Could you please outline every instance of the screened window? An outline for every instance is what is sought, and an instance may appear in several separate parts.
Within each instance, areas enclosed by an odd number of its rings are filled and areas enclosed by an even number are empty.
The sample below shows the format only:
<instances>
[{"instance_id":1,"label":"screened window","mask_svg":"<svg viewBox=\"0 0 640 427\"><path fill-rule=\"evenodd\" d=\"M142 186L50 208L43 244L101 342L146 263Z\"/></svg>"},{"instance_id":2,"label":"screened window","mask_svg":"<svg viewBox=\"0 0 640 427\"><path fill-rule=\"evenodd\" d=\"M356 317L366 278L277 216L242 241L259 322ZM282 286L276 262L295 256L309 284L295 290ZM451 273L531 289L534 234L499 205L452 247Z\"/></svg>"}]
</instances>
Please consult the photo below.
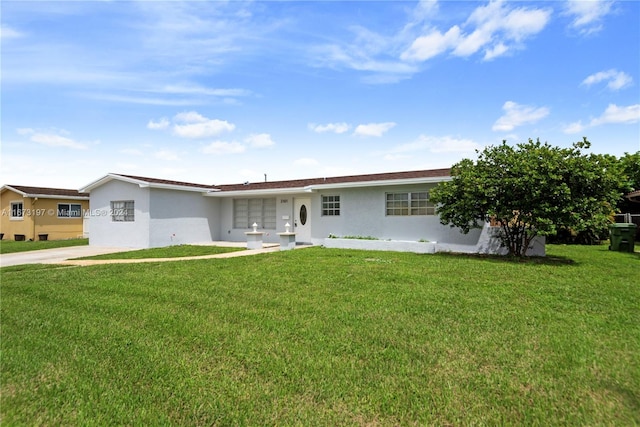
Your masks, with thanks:
<instances>
[{"instance_id":1,"label":"screened window","mask_svg":"<svg viewBox=\"0 0 640 427\"><path fill-rule=\"evenodd\" d=\"M111 201L111 214L113 222L133 222L135 218L134 215L134 201Z\"/></svg>"},{"instance_id":2,"label":"screened window","mask_svg":"<svg viewBox=\"0 0 640 427\"><path fill-rule=\"evenodd\" d=\"M21 202L12 202L11 205L11 218L17 219L19 218L23 218L24 211L23 208L23 203Z\"/></svg>"},{"instance_id":3,"label":"screened window","mask_svg":"<svg viewBox=\"0 0 640 427\"><path fill-rule=\"evenodd\" d=\"M234 228L244 229L251 228L255 222L259 228L266 229L276 229L276 198L252 198L250 199L234 199Z\"/></svg>"},{"instance_id":4,"label":"screened window","mask_svg":"<svg viewBox=\"0 0 640 427\"><path fill-rule=\"evenodd\" d=\"M322 196L322 216L340 216L340 195L331 195L329 196Z\"/></svg>"},{"instance_id":5,"label":"screened window","mask_svg":"<svg viewBox=\"0 0 640 427\"><path fill-rule=\"evenodd\" d=\"M435 206L429 202L429 193L426 191L422 192L400 193L386 193L386 215L391 216L404 216L427 215L435 215Z\"/></svg>"},{"instance_id":6,"label":"screened window","mask_svg":"<svg viewBox=\"0 0 640 427\"><path fill-rule=\"evenodd\" d=\"M82 207L80 204L76 204L60 203L57 210L59 218L79 218L82 216L81 213Z\"/></svg>"}]
</instances>

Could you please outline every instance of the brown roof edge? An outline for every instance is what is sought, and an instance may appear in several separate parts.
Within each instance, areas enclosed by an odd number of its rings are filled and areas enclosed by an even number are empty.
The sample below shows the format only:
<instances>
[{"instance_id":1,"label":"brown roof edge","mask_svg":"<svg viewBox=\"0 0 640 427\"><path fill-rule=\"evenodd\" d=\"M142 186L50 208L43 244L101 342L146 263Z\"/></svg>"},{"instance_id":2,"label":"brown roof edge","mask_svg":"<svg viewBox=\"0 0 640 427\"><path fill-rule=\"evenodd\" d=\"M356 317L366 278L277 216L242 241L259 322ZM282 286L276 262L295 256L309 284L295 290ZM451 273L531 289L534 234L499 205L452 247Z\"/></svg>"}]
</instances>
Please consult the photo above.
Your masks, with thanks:
<instances>
[{"instance_id":1,"label":"brown roof edge","mask_svg":"<svg viewBox=\"0 0 640 427\"><path fill-rule=\"evenodd\" d=\"M444 168L442 169L422 170L399 172L369 174L305 179L278 181L257 182L253 183L220 185L213 187L222 191L262 190L271 189L299 188L311 185L366 182L423 178L429 178L446 177L450 176L450 168Z\"/></svg>"},{"instance_id":2,"label":"brown roof edge","mask_svg":"<svg viewBox=\"0 0 640 427\"><path fill-rule=\"evenodd\" d=\"M640 203L640 190L635 190L635 191L628 193L625 197L631 201Z\"/></svg>"},{"instance_id":3,"label":"brown roof edge","mask_svg":"<svg viewBox=\"0 0 640 427\"><path fill-rule=\"evenodd\" d=\"M115 175L128 178L146 182L151 183L170 185L191 187L200 188L207 188L212 189L216 187L208 184L199 184L195 183L178 181L162 179L130 175L120 174L115 173L111 175Z\"/></svg>"},{"instance_id":4,"label":"brown roof edge","mask_svg":"<svg viewBox=\"0 0 640 427\"><path fill-rule=\"evenodd\" d=\"M9 187L13 189L17 190L28 195L40 195L66 197L80 197L89 198L89 193L82 193L77 190L70 189L66 189L43 187L39 187L16 185L7 185L4 187Z\"/></svg>"}]
</instances>

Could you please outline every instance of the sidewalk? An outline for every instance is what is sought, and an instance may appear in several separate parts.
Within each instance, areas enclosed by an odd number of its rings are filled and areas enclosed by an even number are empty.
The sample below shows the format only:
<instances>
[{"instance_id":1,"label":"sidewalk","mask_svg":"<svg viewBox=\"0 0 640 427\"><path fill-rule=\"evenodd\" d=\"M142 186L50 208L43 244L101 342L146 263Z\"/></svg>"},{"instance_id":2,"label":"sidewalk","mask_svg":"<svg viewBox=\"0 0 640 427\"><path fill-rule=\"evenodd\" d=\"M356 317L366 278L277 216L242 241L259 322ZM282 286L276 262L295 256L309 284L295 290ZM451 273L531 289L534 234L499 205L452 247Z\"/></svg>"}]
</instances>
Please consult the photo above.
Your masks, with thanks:
<instances>
[{"instance_id":1,"label":"sidewalk","mask_svg":"<svg viewBox=\"0 0 640 427\"><path fill-rule=\"evenodd\" d=\"M276 243L265 243L262 249L244 250L217 254L182 257L160 258L128 259L96 260L78 260L72 258L78 258L111 253L137 250L133 248L124 248L83 246L49 249L0 255L0 267L29 264L55 264L71 266L84 266L108 264L123 264L157 262L170 262L192 260L247 256L280 251L280 246ZM199 245L246 248L246 243L240 242L207 242ZM312 245L299 245L296 249L309 247Z\"/></svg>"},{"instance_id":2,"label":"sidewalk","mask_svg":"<svg viewBox=\"0 0 640 427\"><path fill-rule=\"evenodd\" d=\"M81 246L76 246L19 252L4 254L0 255L0 267L5 267L17 265L32 264L57 264L71 258L91 256L119 252L128 251L133 249L118 247L104 247L83 245Z\"/></svg>"},{"instance_id":3,"label":"sidewalk","mask_svg":"<svg viewBox=\"0 0 640 427\"><path fill-rule=\"evenodd\" d=\"M100 260L77 260L69 259L56 263L62 265L81 266L85 266L109 264L129 264L138 263L161 262L170 262L194 260L212 259L217 258L227 258L245 256L255 255L263 253L276 252L280 250L279 244L264 244L262 249L247 250L230 252L219 254L182 257L158 258L124 259Z\"/></svg>"}]
</instances>

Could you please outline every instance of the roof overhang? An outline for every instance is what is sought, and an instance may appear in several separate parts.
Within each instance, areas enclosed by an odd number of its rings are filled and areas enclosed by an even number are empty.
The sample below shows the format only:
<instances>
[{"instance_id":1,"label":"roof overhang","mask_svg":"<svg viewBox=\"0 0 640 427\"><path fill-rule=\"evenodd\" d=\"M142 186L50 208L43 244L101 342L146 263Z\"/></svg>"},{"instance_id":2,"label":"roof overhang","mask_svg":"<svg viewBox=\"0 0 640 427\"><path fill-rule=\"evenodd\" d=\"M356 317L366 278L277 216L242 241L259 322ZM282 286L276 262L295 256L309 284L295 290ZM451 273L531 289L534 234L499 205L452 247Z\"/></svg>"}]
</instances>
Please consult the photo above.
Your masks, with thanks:
<instances>
[{"instance_id":1,"label":"roof overhang","mask_svg":"<svg viewBox=\"0 0 640 427\"><path fill-rule=\"evenodd\" d=\"M636 190L626 195L626 198L632 202L640 203L640 190Z\"/></svg>"},{"instance_id":2,"label":"roof overhang","mask_svg":"<svg viewBox=\"0 0 640 427\"><path fill-rule=\"evenodd\" d=\"M132 184L137 185L141 188L153 188L174 190L195 192L202 193L207 193L211 191L211 188L201 187L186 186L171 184L150 182L116 174L110 173L80 189L80 192L88 192L105 184L113 180L116 180Z\"/></svg>"},{"instance_id":3,"label":"roof overhang","mask_svg":"<svg viewBox=\"0 0 640 427\"><path fill-rule=\"evenodd\" d=\"M296 187L294 188L279 188L271 189L249 190L226 191L214 190L203 195L213 197L236 197L240 196L244 197L259 196L264 196L300 194L311 192L305 187Z\"/></svg>"},{"instance_id":4,"label":"roof overhang","mask_svg":"<svg viewBox=\"0 0 640 427\"><path fill-rule=\"evenodd\" d=\"M387 180L369 181L351 182L311 185L305 188L306 191L318 191L332 189L354 188L373 187L392 186L413 185L437 183L451 180L452 178L448 176L444 177L425 177L419 178L397 179Z\"/></svg>"},{"instance_id":5,"label":"roof overhang","mask_svg":"<svg viewBox=\"0 0 640 427\"><path fill-rule=\"evenodd\" d=\"M277 188L249 190L221 191L207 193L206 196L223 198L226 197L244 197L300 194L309 193L327 190L334 190L354 188L413 185L428 184L437 183L452 180L450 176L430 177L369 181L343 182L341 183L319 184L314 184L302 187L288 188Z\"/></svg>"},{"instance_id":6,"label":"roof overhang","mask_svg":"<svg viewBox=\"0 0 640 427\"><path fill-rule=\"evenodd\" d=\"M33 193L28 193L20 190L9 185L4 185L1 190L4 191L9 190L21 195L22 197L31 198L55 199L74 200L89 200L89 196L82 196L60 195L47 194Z\"/></svg>"}]
</instances>

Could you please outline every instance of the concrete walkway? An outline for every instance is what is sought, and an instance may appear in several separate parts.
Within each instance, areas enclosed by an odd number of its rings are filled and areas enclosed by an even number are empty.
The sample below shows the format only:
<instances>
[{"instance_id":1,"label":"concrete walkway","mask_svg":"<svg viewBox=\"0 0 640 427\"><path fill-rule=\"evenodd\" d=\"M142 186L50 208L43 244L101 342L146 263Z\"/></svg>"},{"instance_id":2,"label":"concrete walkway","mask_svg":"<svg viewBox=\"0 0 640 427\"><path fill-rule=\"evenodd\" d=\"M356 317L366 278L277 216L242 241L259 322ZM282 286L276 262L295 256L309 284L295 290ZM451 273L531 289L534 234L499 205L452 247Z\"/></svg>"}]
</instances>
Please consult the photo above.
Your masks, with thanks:
<instances>
[{"instance_id":1,"label":"concrete walkway","mask_svg":"<svg viewBox=\"0 0 640 427\"><path fill-rule=\"evenodd\" d=\"M125 251L138 250L133 248L124 248L81 246L22 252L0 255L0 267L27 264L56 264L72 266L83 266L109 264L124 264L154 262L169 262L204 259L239 257L279 251L280 245L265 243L261 249L238 251L216 254L196 256L163 258L125 259L101 260L76 260L71 258L84 257ZM230 242L207 242L200 245L231 247L246 247L246 243ZM295 249L305 248L311 245L300 245Z\"/></svg>"},{"instance_id":2,"label":"concrete walkway","mask_svg":"<svg viewBox=\"0 0 640 427\"><path fill-rule=\"evenodd\" d=\"M0 255L0 267L28 264L55 264L60 263L70 258L90 256L133 250L129 248L113 247L99 247L84 245L86 246L77 246L29 251L4 254Z\"/></svg>"}]
</instances>

